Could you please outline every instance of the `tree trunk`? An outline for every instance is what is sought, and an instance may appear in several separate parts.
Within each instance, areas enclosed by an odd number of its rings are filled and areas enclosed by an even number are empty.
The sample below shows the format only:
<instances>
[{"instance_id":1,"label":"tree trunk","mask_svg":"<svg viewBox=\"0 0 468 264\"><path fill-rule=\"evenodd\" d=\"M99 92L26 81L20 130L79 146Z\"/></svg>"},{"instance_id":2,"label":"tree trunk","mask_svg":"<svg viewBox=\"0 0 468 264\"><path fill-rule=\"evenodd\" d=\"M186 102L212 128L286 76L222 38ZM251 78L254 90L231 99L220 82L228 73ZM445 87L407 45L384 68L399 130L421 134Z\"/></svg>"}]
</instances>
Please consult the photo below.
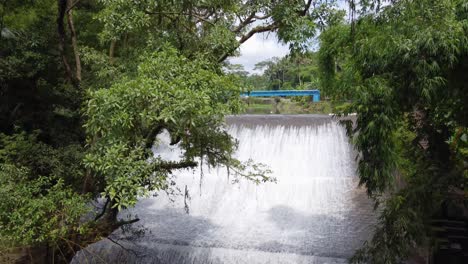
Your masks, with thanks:
<instances>
[{"instance_id":1,"label":"tree trunk","mask_svg":"<svg viewBox=\"0 0 468 264\"><path fill-rule=\"evenodd\" d=\"M116 44L116 40L112 39L114 40L111 40L111 44L109 50L109 61L111 65L113 62L114 55L115 51Z\"/></svg>"},{"instance_id":2,"label":"tree trunk","mask_svg":"<svg viewBox=\"0 0 468 264\"><path fill-rule=\"evenodd\" d=\"M124 50L127 49L128 45L128 40L129 38L128 33L125 33L124 38L123 44L123 48Z\"/></svg>"},{"instance_id":3,"label":"tree trunk","mask_svg":"<svg viewBox=\"0 0 468 264\"><path fill-rule=\"evenodd\" d=\"M67 78L70 82L72 79L72 73L71 68L67 60L65 52L65 31L63 23L63 21L67 7L67 0L58 0L58 12L57 25L57 29L59 37L59 43L58 48L61 55L62 60L64 68L65 68L66 76L66 80Z\"/></svg>"},{"instance_id":4,"label":"tree trunk","mask_svg":"<svg viewBox=\"0 0 468 264\"><path fill-rule=\"evenodd\" d=\"M75 60L76 69L75 73L75 77L79 85L82 79L81 72L82 71L80 58L77 41L76 33L73 21L73 17L72 13L73 7L72 0L67 0L67 18L68 26L70 31L71 37L72 46L74 54Z\"/></svg>"}]
</instances>

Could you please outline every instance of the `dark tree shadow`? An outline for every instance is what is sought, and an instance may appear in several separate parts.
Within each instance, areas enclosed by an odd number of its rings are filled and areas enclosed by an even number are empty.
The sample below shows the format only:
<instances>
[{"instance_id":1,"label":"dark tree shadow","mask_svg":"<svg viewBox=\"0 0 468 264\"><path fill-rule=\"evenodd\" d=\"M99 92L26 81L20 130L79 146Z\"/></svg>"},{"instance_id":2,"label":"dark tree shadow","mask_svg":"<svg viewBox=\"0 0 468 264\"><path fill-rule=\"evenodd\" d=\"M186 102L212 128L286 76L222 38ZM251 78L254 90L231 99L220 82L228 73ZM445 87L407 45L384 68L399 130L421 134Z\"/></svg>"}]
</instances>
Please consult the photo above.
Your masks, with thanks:
<instances>
[{"instance_id":1,"label":"dark tree shadow","mask_svg":"<svg viewBox=\"0 0 468 264\"><path fill-rule=\"evenodd\" d=\"M160 251L157 249L163 245L186 246L191 245L191 242L203 236L210 230L217 228L210 220L185 213L183 209L177 208L166 208L158 210L148 210L140 212L139 216L142 220L142 224L133 231L128 229L126 233L121 230L116 230L110 237L110 239L104 239L85 248L78 252L71 263L75 264L80 263L165 263L164 260L168 257L163 254L172 254L174 258L178 254L169 250ZM157 223L157 225L152 226L151 223ZM183 247L187 250L191 247ZM180 263L178 262L169 262L172 263Z\"/></svg>"}]
</instances>

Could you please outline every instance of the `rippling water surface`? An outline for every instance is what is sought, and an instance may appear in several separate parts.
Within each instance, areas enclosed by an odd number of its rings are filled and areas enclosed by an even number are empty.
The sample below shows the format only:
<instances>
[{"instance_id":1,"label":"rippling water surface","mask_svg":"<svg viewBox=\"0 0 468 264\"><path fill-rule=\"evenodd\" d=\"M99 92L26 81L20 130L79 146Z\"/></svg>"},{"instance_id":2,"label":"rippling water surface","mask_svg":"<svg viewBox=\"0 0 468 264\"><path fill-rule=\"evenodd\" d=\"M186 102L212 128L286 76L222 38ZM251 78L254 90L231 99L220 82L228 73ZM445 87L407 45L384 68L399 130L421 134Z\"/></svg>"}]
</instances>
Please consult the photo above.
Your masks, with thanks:
<instances>
[{"instance_id":1,"label":"rippling water surface","mask_svg":"<svg viewBox=\"0 0 468 264\"><path fill-rule=\"evenodd\" d=\"M169 197L161 192L157 197L141 200L135 208L122 214L137 214L146 232L144 236L136 238L127 238L119 231L113 235L126 250L120 246L104 240L87 248L88 253L81 252L75 260L95 262L126 263L303 263L344 263L363 242L369 237L374 220L371 203L362 189L358 189L355 171L354 152L349 144L343 128L334 120L327 116L242 116L227 118L229 133L239 140L238 158L242 160L250 159L269 165L278 182L257 185L244 180L232 185L225 169L203 169L203 178L200 180L200 171L180 171L175 179L178 188L183 191L186 185L191 198L188 202L189 214L184 210L184 199L182 195ZM168 159L177 160L180 155L179 149L167 146L167 141L162 136L161 144L154 149L156 154Z\"/></svg>"}]
</instances>

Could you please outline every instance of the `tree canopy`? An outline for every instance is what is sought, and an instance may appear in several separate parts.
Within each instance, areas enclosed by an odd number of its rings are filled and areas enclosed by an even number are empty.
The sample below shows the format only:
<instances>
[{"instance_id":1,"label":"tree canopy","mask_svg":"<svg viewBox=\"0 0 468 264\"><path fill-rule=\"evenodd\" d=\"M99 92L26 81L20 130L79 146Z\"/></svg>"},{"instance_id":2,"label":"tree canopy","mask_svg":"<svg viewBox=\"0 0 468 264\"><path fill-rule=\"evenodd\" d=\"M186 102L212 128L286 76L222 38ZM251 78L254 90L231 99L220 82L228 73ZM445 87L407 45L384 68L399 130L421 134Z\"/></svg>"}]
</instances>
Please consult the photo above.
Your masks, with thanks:
<instances>
[{"instance_id":1,"label":"tree canopy","mask_svg":"<svg viewBox=\"0 0 468 264\"><path fill-rule=\"evenodd\" d=\"M0 253L12 251L20 247L43 248L50 252L48 261L65 262L70 260L75 251L108 235L119 227L136 222L137 218L117 219L118 211L133 206L138 198L151 192L170 188L171 175L180 169L193 168L201 163L228 167L234 176L258 182L271 181L267 169L250 161L239 161L231 157L238 143L224 130L224 115L239 112L241 105L239 95L241 88L233 76L225 73L222 68L227 57L236 55L239 46L257 33L276 32L280 40L291 45L291 49L298 50L307 48L309 38L316 33L315 26L327 1L286 1L186 0L182 1L58 0L18 1L4 0L0 2L0 186ZM185 153L181 161L173 162L154 157L152 149L158 135L165 131L170 133L172 144L179 144Z\"/></svg>"},{"instance_id":2,"label":"tree canopy","mask_svg":"<svg viewBox=\"0 0 468 264\"><path fill-rule=\"evenodd\" d=\"M254 71L263 71L260 73L250 73L244 70L243 65L233 65L229 64L227 68L228 73L238 77L241 80L244 90L276 90L299 89L307 88L310 89L319 89L319 74L317 53L308 51L299 54L295 53L282 58L274 57L265 61L261 61L255 64Z\"/></svg>"},{"instance_id":3,"label":"tree canopy","mask_svg":"<svg viewBox=\"0 0 468 264\"><path fill-rule=\"evenodd\" d=\"M327 97L336 100L350 100L351 104L341 114L357 113L356 124L348 124L350 136L358 152L358 169L360 181L379 208L380 218L374 237L352 259L356 262L381 263L400 263L417 247L431 248L434 244L433 219L442 218L466 219L446 208L465 208L468 153L467 138L468 4L463 0L350 1L352 22L345 22L344 12L331 7L336 1L289 0L285 1L205 0L158 1L148 0L46 0L28 1L0 0L0 200L0 254L20 248L46 248L50 262L68 262L78 249L106 237L117 228L136 222L137 218L117 219L118 211L133 206L139 198L152 192L171 188L171 177L177 170L192 168L204 162L212 166L227 166L236 176L257 182L273 181L267 168L249 161L237 161L233 156L237 143L224 129L224 115L238 113L242 107L238 94L246 86L279 89L318 86ZM290 45L292 55L259 64L266 72L261 76L249 76L240 68L231 65L231 74L224 69L227 57L238 55L238 48L254 35L262 32L275 32L279 40ZM183 159L177 162L155 158L152 148L163 131L170 134L172 144L179 144L184 151ZM320 49L317 53L310 51L320 30Z\"/></svg>"},{"instance_id":4,"label":"tree canopy","mask_svg":"<svg viewBox=\"0 0 468 264\"><path fill-rule=\"evenodd\" d=\"M377 10L370 6L351 24L342 23L331 27L322 34L320 54L322 74L322 87L336 97L345 96L354 101L343 113L357 113L356 125L349 130L358 152L358 169L361 185L365 186L369 195L376 199L376 205L381 204L380 222L372 240L352 258L354 262L373 263L398 263L406 258L418 247L437 248L432 220L442 218L463 220L463 213L454 214L447 207L465 208L467 171L467 103L468 41L468 7L466 1L451 0L437 1L424 0L420 1L402 0Z\"/></svg>"}]
</instances>

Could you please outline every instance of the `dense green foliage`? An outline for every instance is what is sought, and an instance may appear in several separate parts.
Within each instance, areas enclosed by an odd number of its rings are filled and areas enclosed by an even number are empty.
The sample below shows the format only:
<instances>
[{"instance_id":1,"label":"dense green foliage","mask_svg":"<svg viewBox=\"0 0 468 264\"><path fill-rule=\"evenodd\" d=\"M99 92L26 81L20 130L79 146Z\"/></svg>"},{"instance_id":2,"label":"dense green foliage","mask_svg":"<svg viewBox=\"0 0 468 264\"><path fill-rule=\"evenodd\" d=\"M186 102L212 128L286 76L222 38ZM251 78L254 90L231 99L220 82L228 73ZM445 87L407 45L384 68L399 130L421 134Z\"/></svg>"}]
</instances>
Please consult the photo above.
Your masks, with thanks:
<instances>
[{"instance_id":1,"label":"dense green foliage","mask_svg":"<svg viewBox=\"0 0 468 264\"><path fill-rule=\"evenodd\" d=\"M49 41L56 38L56 10L52 1L38 1L33 5L11 1L2 1L0 13L1 36L0 43L0 197L0 252L20 246L32 246L49 244L51 247L64 242L74 235L84 232L86 228L79 220L88 209L85 205L89 198L87 195L77 195L77 191L81 190L83 171L82 165L84 132L81 127L80 112L82 93L65 80L57 50L57 42Z\"/></svg>"},{"instance_id":2,"label":"dense green foliage","mask_svg":"<svg viewBox=\"0 0 468 264\"><path fill-rule=\"evenodd\" d=\"M191 1L51 0L26 1L2 0L0 4L0 196L0 253L20 247L44 247L53 252L50 261L68 261L79 248L107 236L117 228L138 221L138 219L117 219L118 211L134 205L139 197L155 190L168 190L171 176L179 169L192 168L202 163L228 167L233 174L256 182L269 181L268 170L250 161L241 162L231 157L238 144L223 130L224 115L238 112L241 107L238 94L241 88L234 76L223 73L223 62L229 56L236 55L239 46L257 33L276 31L282 42L290 43L293 50L307 48L309 37L315 34L315 22L326 1L273 1L195 0ZM152 148L158 135L166 131L170 134L174 145L178 143L185 151L185 157L179 162L171 162L153 157ZM98 207L91 206L98 200L103 201Z\"/></svg>"},{"instance_id":3,"label":"dense green foliage","mask_svg":"<svg viewBox=\"0 0 468 264\"><path fill-rule=\"evenodd\" d=\"M222 165L239 170L241 164L231 158L235 142L222 128L225 115L238 112L240 108L239 89L230 77L217 74L217 69L201 57L191 61L177 54L175 49L163 48L163 50L142 56L142 61L138 67L138 73L130 79L126 78L114 83L109 89L100 89L91 93L85 113L88 120L85 125L90 142L93 146L85 159L85 164L99 175L98 181L103 187L106 196L115 201L114 206L126 208L135 204L138 198L152 190L167 189L167 175L173 169L196 166L195 158L200 157L207 161L211 166ZM180 145L185 151L184 161L179 163L163 161L159 158L153 158L151 149L154 139L164 129L169 132L174 141L180 141ZM263 174L245 174L253 180ZM269 180L264 176L261 180Z\"/></svg>"},{"instance_id":4,"label":"dense green foliage","mask_svg":"<svg viewBox=\"0 0 468 264\"><path fill-rule=\"evenodd\" d=\"M324 73L322 79L324 89L336 97L345 96L354 101L343 113L357 112L356 127L350 131L355 145L360 154L358 169L361 185L365 186L369 195L382 205L379 225L372 240L352 258L354 262L377 263L398 263L408 257L417 247L434 248L435 242L431 227L431 219L442 218L462 220L466 206L467 154L467 114L468 91L467 87L468 57L468 6L466 1L451 0L437 1L423 0L419 1L403 0L375 12L365 13L351 25L342 24L331 27L321 37L321 68ZM446 208L459 208L460 212L455 214Z\"/></svg>"},{"instance_id":5,"label":"dense green foliage","mask_svg":"<svg viewBox=\"0 0 468 264\"><path fill-rule=\"evenodd\" d=\"M0 231L0 244L4 247L10 247L27 246L44 243L62 243L67 240L67 236L71 233L81 233L86 230L86 227L80 223L80 219L89 209L85 207L85 197L78 196L64 183L62 179L57 180L51 177L41 177L32 180L27 178L32 174L27 169L15 167L14 165L2 164L1 171L1 181L0 198L2 202L0 206L0 217L2 224L2 228Z\"/></svg>"},{"instance_id":6,"label":"dense green foliage","mask_svg":"<svg viewBox=\"0 0 468 264\"><path fill-rule=\"evenodd\" d=\"M121 226L133 223L139 219L117 219L119 210L133 206L138 198L156 190L169 190L171 177L180 169L192 168L204 162L214 166L226 166L237 175L258 182L273 180L267 176L268 170L250 161L244 163L231 157L238 144L223 130L224 115L239 112L241 108L238 93L245 88L263 89L320 88L325 96L335 99L353 101L342 113L358 113L355 127L350 126L353 141L358 151L360 182L381 207L380 221L374 237L354 258L354 262L397 263L406 258L414 247L432 247L431 219L439 217L461 217L448 214L446 208L466 203L466 192L468 143L467 139L468 5L464 0L399 0L383 8L378 1L350 1L353 8L362 7L360 15L352 24L343 23L343 12L330 8L326 1L279 1L187 0L183 1L61 0L18 1L3 0L0 4L0 201L0 253L19 247L46 247L54 250L52 257L55 262L68 261L77 249L105 237ZM256 34L275 31L281 42L289 43L294 55L258 64L265 74L249 76L242 69L231 66L231 75L223 70L225 58L236 54L240 45ZM152 147L158 143L157 136L165 131L170 133L172 144L178 144L186 151L182 161L172 162L153 157ZM320 52L300 53L311 47L311 39L322 28ZM103 201L97 208L91 205L98 200Z\"/></svg>"},{"instance_id":7,"label":"dense green foliage","mask_svg":"<svg viewBox=\"0 0 468 264\"><path fill-rule=\"evenodd\" d=\"M318 89L319 81L318 63L317 54L314 52L302 52L304 53L290 55L280 58L274 57L268 60L262 61L255 64L254 70L263 72L259 74L249 74L249 72L245 71L242 65L232 64L228 64L226 68L227 72L238 77L243 85L244 90L275 90L298 89Z\"/></svg>"}]
</instances>

